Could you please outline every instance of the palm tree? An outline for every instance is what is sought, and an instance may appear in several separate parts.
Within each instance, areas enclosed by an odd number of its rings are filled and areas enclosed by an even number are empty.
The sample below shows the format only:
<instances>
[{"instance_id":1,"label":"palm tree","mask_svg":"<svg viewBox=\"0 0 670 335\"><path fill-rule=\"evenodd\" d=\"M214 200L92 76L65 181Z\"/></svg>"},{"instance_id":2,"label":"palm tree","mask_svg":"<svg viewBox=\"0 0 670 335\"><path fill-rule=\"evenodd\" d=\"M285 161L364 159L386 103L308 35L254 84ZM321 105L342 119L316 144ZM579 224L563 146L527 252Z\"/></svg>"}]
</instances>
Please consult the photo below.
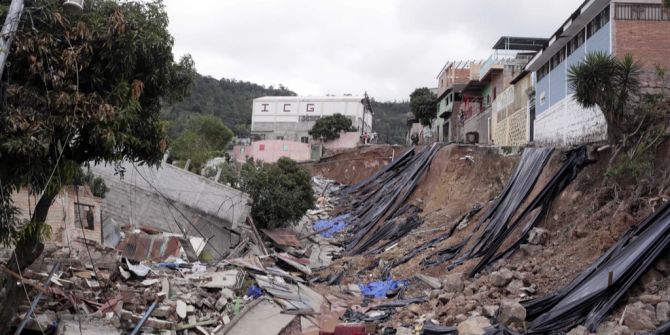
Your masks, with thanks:
<instances>
[{"instance_id":1,"label":"palm tree","mask_svg":"<svg viewBox=\"0 0 670 335\"><path fill-rule=\"evenodd\" d=\"M599 107L607 121L609 141L614 144L618 143L631 128L635 126L636 115L630 105L640 97L640 83L639 76L641 72L641 67L630 55L626 55L622 60L611 55L600 52L587 54L583 62L574 65L569 69L568 78L570 87L574 92L575 100L586 108Z\"/></svg>"}]
</instances>

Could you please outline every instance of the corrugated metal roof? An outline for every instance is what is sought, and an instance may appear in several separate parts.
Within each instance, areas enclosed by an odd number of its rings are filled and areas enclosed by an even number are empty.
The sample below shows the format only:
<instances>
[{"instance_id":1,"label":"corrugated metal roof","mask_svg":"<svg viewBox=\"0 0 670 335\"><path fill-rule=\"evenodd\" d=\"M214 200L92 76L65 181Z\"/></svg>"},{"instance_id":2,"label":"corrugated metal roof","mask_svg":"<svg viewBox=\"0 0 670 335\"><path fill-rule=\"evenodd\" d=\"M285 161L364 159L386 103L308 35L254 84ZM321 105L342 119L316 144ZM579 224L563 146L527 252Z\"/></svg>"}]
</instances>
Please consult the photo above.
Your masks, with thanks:
<instances>
[{"instance_id":1,"label":"corrugated metal roof","mask_svg":"<svg viewBox=\"0 0 670 335\"><path fill-rule=\"evenodd\" d=\"M278 245L281 246L300 248L302 247L301 243L296 234L292 230L286 229L276 229L272 230L266 229L262 229L262 232L270 238L274 242Z\"/></svg>"},{"instance_id":2,"label":"corrugated metal roof","mask_svg":"<svg viewBox=\"0 0 670 335\"><path fill-rule=\"evenodd\" d=\"M158 235L148 235L143 233L129 234L117 248L122 254L126 258L136 261L164 261L171 257L178 257L181 249L181 243L178 237Z\"/></svg>"}]
</instances>

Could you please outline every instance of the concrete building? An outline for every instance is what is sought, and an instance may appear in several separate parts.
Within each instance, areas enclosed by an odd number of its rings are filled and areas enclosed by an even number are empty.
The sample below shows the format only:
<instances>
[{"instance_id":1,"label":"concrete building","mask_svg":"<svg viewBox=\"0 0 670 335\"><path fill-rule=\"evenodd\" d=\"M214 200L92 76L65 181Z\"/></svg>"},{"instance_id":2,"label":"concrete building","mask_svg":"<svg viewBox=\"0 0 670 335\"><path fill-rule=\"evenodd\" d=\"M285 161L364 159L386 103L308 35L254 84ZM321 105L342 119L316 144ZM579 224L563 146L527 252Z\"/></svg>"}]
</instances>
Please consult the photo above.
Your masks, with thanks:
<instances>
[{"instance_id":1,"label":"concrete building","mask_svg":"<svg viewBox=\"0 0 670 335\"><path fill-rule=\"evenodd\" d=\"M440 142L450 143L453 142L461 142L463 137L461 133L462 125L459 119L459 113L455 112L460 110L460 106L463 96L463 90L467 84L458 84L454 84L441 95L438 98L437 111L437 130Z\"/></svg>"},{"instance_id":2,"label":"concrete building","mask_svg":"<svg viewBox=\"0 0 670 335\"><path fill-rule=\"evenodd\" d=\"M532 141L533 130L532 123L535 111L532 76L531 73L524 71L512 80L509 87L503 91L493 104L494 125L495 129L494 134L494 144L500 146L522 146L527 144Z\"/></svg>"},{"instance_id":3,"label":"concrete building","mask_svg":"<svg viewBox=\"0 0 670 335\"><path fill-rule=\"evenodd\" d=\"M372 132L373 115L369 101L365 96L351 96L331 97L265 97L254 99L251 130L252 135L261 140L276 140L306 143L311 143L312 140L308 133L318 119L339 113L351 119L353 125L359 133Z\"/></svg>"},{"instance_id":4,"label":"concrete building","mask_svg":"<svg viewBox=\"0 0 670 335\"><path fill-rule=\"evenodd\" d=\"M470 110L464 113L463 133L477 138L479 143L491 145L494 141L497 122L493 109L494 103L503 92L510 86L513 79L523 72L524 68L536 52L546 43L546 39L538 38L509 37L504 36L499 39L493 47L493 54L480 66L478 83L468 83L477 87L472 88L481 88L481 103L478 111Z\"/></svg>"},{"instance_id":5,"label":"concrete building","mask_svg":"<svg viewBox=\"0 0 670 335\"><path fill-rule=\"evenodd\" d=\"M258 98L253 101L253 108L251 132L254 139L253 143L235 146L232 153L233 157L238 161L242 162L251 159L272 163L284 156L300 162L320 160L324 150L334 150L354 148L360 144L364 134L369 138L372 133L373 112L367 93L363 96L321 97L266 97ZM315 140L308 133L319 119L336 114L341 114L351 119L352 125L356 130L352 132L343 132L339 139L327 142Z\"/></svg>"},{"instance_id":6,"label":"concrete building","mask_svg":"<svg viewBox=\"0 0 670 335\"><path fill-rule=\"evenodd\" d=\"M94 174L104 179L106 184L110 190L101 202L103 227L115 227L126 226L136 229L147 229L175 235L204 238L207 242L205 249L214 259L239 242L240 236L238 228L242 226L250 212L248 195L240 191L171 165L165 163L159 168L152 168L125 162L118 167L107 165L96 165L91 168ZM124 171L123 177L116 172L119 168Z\"/></svg>"},{"instance_id":7,"label":"concrete building","mask_svg":"<svg viewBox=\"0 0 670 335\"><path fill-rule=\"evenodd\" d=\"M527 70L532 71L535 77L535 92L536 118L534 122L534 141L544 144L561 144L566 145L593 142L607 139L607 126L603 115L598 108L585 109L574 100L572 92L568 84L567 75L571 66L583 60L589 52L602 52L621 57L629 53L644 66L645 74L643 80L645 86L652 87L657 66L670 70L670 9L662 7L661 0L627 1L608 0L587 0L562 24L541 52L537 54L527 66Z\"/></svg>"},{"instance_id":8,"label":"concrete building","mask_svg":"<svg viewBox=\"0 0 670 335\"><path fill-rule=\"evenodd\" d=\"M443 68L438 76L437 105L437 117L434 121L434 131L436 139L441 142L457 142L462 141L461 130L462 125L459 121L458 116L454 111L458 111L462 96L462 89L472 80L479 79L479 70L482 62L462 61L457 62L448 62Z\"/></svg>"}]
</instances>

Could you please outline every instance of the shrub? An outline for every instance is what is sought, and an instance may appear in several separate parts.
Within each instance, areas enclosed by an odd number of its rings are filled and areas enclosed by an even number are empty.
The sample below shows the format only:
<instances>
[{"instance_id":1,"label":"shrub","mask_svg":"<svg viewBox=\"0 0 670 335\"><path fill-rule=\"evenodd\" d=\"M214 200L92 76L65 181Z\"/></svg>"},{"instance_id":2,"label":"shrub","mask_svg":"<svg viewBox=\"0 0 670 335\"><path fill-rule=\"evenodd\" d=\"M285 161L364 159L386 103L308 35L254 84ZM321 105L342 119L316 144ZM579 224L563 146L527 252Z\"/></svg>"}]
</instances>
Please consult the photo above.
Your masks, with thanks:
<instances>
[{"instance_id":1,"label":"shrub","mask_svg":"<svg viewBox=\"0 0 670 335\"><path fill-rule=\"evenodd\" d=\"M316 139L327 141L338 139L342 131L354 131L351 119L339 113L331 116L325 117L318 120L309 132L309 135Z\"/></svg>"},{"instance_id":2,"label":"shrub","mask_svg":"<svg viewBox=\"0 0 670 335\"><path fill-rule=\"evenodd\" d=\"M297 223L307 211L314 206L313 192L308 172L294 161L287 158L281 158L277 163L271 164L248 162L241 169L241 189L249 194L252 199L251 214L258 228L277 228Z\"/></svg>"}]
</instances>

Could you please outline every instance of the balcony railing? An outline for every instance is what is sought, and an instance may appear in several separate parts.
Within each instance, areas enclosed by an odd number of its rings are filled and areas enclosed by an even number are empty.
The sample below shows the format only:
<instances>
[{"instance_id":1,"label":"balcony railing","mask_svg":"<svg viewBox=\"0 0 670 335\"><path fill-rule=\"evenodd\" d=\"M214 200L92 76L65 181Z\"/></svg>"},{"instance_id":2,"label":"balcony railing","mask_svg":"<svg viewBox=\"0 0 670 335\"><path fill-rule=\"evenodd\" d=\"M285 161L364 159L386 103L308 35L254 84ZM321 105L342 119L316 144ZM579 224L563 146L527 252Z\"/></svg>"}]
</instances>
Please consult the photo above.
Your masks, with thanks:
<instances>
[{"instance_id":1,"label":"balcony railing","mask_svg":"<svg viewBox=\"0 0 670 335\"><path fill-rule=\"evenodd\" d=\"M518 54L518 52L509 50L496 50L482 65L480 68L480 78L482 78L493 68L498 68L503 69L507 65L512 65L525 66L532 59L531 55Z\"/></svg>"}]
</instances>

